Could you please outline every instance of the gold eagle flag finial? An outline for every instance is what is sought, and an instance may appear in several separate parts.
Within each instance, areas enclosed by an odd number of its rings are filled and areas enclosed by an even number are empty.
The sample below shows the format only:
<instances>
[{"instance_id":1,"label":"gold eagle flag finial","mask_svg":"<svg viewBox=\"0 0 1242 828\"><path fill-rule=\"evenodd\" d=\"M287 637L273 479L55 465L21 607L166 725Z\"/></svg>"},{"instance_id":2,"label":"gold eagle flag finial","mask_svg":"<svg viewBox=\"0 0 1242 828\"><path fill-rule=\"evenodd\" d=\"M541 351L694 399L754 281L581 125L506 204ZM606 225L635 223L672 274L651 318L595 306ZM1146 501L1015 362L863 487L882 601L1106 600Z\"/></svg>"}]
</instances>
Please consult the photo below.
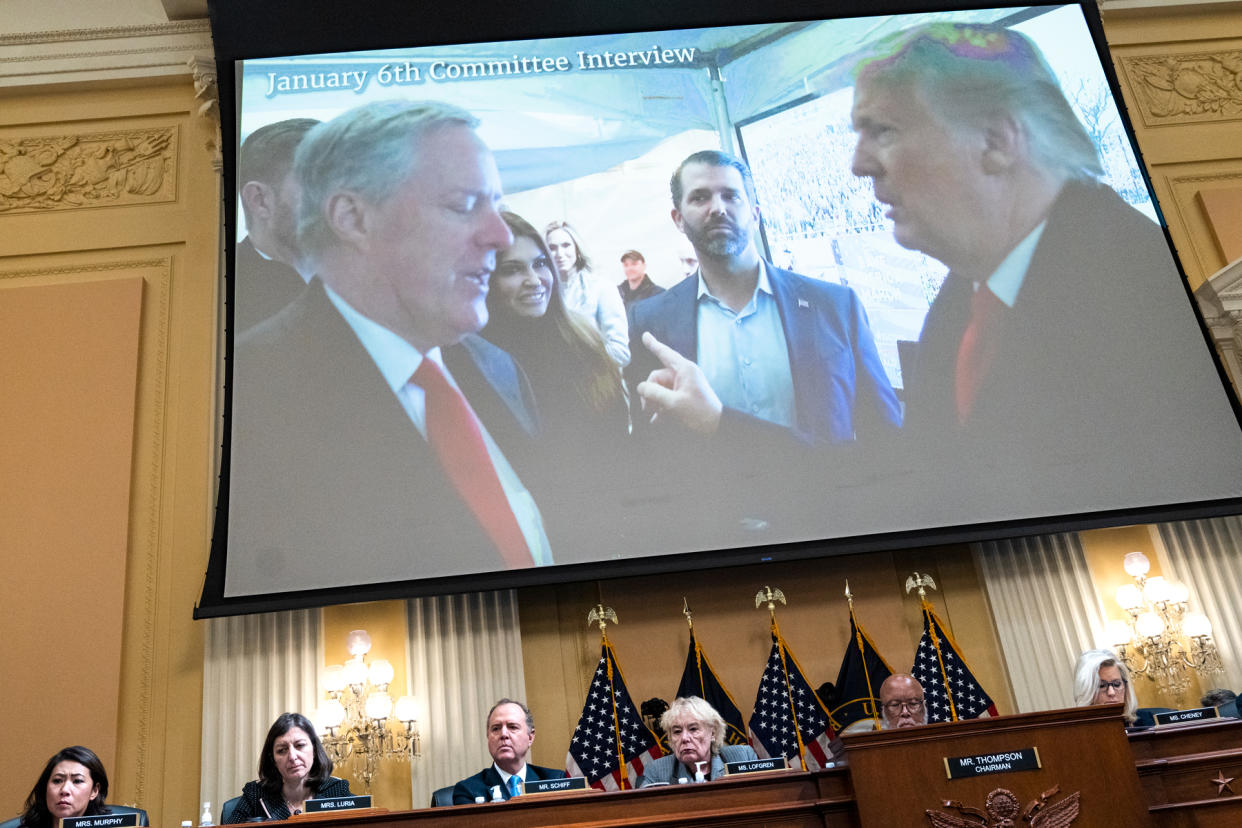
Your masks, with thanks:
<instances>
[{"instance_id":1,"label":"gold eagle flag finial","mask_svg":"<svg viewBox=\"0 0 1242 828\"><path fill-rule=\"evenodd\" d=\"M755 608L759 608L766 602L770 614L775 620L775 606L777 601L783 605L787 605L786 597L780 589L766 586L755 594Z\"/></svg>"},{"instance_id":2,"label":"gold eagle flag finial","mask_svg":"<svg viewBox=\"0 0 1242 828\"><path fill-rule=\"evenodd\" d=\"M917 588L919 596L922 602L926 603L926 589L929 588L934 590L938 588L934 580L930 574L921 574L916 571L912 576L908 577L905 586L905 591L909 594L912 590Z\"/></svg>"},{"instance_id":3,"label":"gold eagle flag finial","mask_svg":"<svg viewBox=\"0 0 1242 828\"><path fill-rule=\"evenodd\" d=\"M614 610L610 607L606 607L601 603L589 611L587 619L589 625L598 624L602 636L606 639L606 628L608 623L619 624L618 618Z\"/></svg>"}]
</instances>

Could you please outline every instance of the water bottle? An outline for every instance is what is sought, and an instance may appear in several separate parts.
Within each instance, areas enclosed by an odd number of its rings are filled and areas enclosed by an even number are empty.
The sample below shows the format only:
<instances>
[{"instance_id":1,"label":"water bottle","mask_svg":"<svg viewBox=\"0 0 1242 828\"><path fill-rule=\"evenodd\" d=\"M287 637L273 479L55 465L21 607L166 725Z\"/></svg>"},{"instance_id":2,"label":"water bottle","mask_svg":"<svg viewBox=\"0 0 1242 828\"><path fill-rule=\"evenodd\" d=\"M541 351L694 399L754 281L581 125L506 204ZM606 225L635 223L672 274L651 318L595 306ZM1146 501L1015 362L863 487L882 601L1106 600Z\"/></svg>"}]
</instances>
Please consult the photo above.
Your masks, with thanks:
<instances>
[{"instance_id":1,"label":"water bottle","mask_svg":"<svg viewBox=\"0 0 1242 828\"><path fill-rule=\"evenodd\" d=\"M210 808L211 804L210 801L204 801L202 808L202 812L199 821L199 826L214 826L214 820Z\"/></svg>"}]
</instances>

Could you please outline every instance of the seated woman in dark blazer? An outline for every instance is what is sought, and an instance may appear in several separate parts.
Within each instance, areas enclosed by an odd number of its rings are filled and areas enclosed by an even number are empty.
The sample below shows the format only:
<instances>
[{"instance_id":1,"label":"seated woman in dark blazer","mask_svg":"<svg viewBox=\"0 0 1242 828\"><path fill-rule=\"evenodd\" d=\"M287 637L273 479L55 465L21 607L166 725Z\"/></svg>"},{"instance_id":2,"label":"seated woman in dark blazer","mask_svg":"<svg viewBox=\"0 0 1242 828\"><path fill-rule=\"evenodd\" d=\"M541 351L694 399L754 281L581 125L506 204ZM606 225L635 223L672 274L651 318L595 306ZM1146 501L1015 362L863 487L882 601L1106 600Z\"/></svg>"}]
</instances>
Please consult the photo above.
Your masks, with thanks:
<instances>
[{"instance_id":1,"label":"seated woman in dark blazer","mask_svg":"<svg viewBox=\"0 0 1242 828\"><path fill-rule=\"evenodd\" d=\"M94 752L82 746L72 746L62 749L50 758L26 800L24 809L16 824L24 828L54 828L62 818L113 813L113 809L104 803L108 789L108 778L102 762ZM140 825L146 825L146 814L138 810ZM138 809L125 808L127 812Z\"/></svg>"},{"instance_id":2,"label":"seated woman in dark blazer","mask_svg":"<svg viewBox=\"0 0 1242 828\"><path fill-rule=\"evenodd\" d=\"M245 783L240 801L229 817L228 823L242 823L257 818L264 820L282 820L303 811L306 799L350 796L348 781L331 776L333 764L309 720L299 713L283 713L269 729L259 760L259 779Z\"/></svg>"}]
</instances>

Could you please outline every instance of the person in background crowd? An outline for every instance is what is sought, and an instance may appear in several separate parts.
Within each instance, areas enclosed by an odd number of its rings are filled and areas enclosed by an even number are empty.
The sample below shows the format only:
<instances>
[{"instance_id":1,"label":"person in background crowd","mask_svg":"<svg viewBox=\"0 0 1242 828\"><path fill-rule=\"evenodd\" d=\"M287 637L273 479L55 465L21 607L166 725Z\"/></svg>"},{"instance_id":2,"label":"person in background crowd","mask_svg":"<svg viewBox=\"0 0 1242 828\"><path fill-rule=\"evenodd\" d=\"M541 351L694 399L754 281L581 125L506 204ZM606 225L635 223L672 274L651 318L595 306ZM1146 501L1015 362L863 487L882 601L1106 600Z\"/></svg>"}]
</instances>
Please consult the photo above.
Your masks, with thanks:
<instances>
[{"instance_id":1,"label":"person in background crowd","mask_svg":"<svg viewBox=\"0 0 1242 828\"><path fill-rule=\"evenodd\" d=\"M626 308L636 302L664 292L664 288L655 284L647 274L645 258L642 253L636 250L629 250L622 254L620 259L626 279L618 285L618 290Z\"/></svg>"},{"instance_id":2,"label":"person in background crowd","mask_svg":"<svg viewBox=\"0 0 1242 828\"><path fill-rule=\"evenodd\" d=\"M667 735L660 724L660 719L665 711L669 708L669 704L660 697L653 697L640 704L640 713L644 722L657 738L665 752L671 752L667 739Z\"/></svg>"},{"instance_id":3,"label":"person in background crowd","mask_svg":"<svg viewBox=\"0 0 1242 828\"><path fill-rule=\"evenodd\" d=\"M541 446L528 465L529 483L544 506L541 510L552 547L558 551L558 563L570 562L579 551L600 550L599 525L622 519L611 511L621 508L619 478L628 435L628 412L619 368L607 353L601 335L586 319L568 310L544 239L531 224L512 212L501 213L515 240L508 248L499 251L487 298L488 322L479 335L510 354L528 377L543 426ZM582 521L584 513L598 516L595 521Z\"/></svg>"},{"instance_id":4,"label":"person in background crowd","mask_svg":"<svg viewBox=\"0 0 1242 828\"><path fill-rule=\"evenodd\" d=\"M1230 690L1222 688L1219 688L1210 690L1203 695L1200 700L1201 707L1218 707L1236 701L1237 697L1236 693Z\"/></svg>"},{"instance_id":5,"label":"person in background crowd","mask_svg":"<svg viewBox=\"0 0 1242 828\"><path fill-rule=\"evenodd\" d=\"M1128 669L1111 649L1094 649L1082 652L1075 667L1074 692L1076 706L1084 706L1124 702L1123 715L1128 725L1136 720L1137 698L1131 683Z\"/></svg>"},{"instance_id":6,"label":"person in background crowd","mask_svg":"<svg viewBox=\"0 0 1242 828\"><path fill-rule=\"evenodd\" d=\"M267 125L252 132L239 149L238 171L240 200L248 234L236 247L233 305L233 332L239 334L268 318L290 303L305 288L306 280L298 271L299 261L295 215L300 189L292 170L294 152L304 136L321 122L308 118L294 118Z\"/></svg>"},{"instance_id":7,"label":"person in background crowd","mask_svg":"<svg viewBox=\"0 0 1242 828\"><path fill-rule=\"evenodd\" d=\"M620 367L630 362L629 336L625 308L617 292L593 272L590 261L582 246L578 232L565 221L553 221L545 228L545 238L564 288L565 303L570 310L582 314L595 325L604 339L607 352Z\"/></svg>"},{"instance_id":8,"label":"person in background crowd","mask_svg":"<svg viewBox=\"0 0 1242 828\"><path fill-rule=\"evenodd\" d=\"M698 255L691 241L683 236L678 239L677 249L678 262L680 266L680 272L683 278L691 276L697 271L699 264Z\"/></svg>"},{"instance_id":9,"label":"person in background crowd","mask_svg":"<svg viewBox=\"0 0 1242 828\"><path fill-rule=\"evenodd\" d=\"M351 795L348 781L332 776L333 762L322 745L311 722L301 714L288 712L280 715L269 729L259 758L258 779L245 783L241 799L229 817L229 824L244 823L257 817L263 820L282 820L304 811L306 799L341 797Z\"/></svg>"}]
</instances>

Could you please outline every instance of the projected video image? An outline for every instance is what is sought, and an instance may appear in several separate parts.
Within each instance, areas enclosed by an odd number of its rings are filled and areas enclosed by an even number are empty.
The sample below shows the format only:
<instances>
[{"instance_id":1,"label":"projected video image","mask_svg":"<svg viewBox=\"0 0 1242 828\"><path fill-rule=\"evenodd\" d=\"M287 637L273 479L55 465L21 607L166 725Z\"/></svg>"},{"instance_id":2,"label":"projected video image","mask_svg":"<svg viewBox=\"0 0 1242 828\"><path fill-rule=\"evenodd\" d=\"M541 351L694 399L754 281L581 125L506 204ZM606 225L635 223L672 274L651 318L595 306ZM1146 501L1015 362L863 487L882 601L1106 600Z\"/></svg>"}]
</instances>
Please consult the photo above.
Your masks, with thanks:
<instances>
[{"instance_id":1,"label":"projected video image","mask_svg":"<svg viewBox=\"0 0 1242 828\"><path fill-rule=\"evenodd\" d=\"M239 67L238 221L228 518L224 597L449 578L464 590L476 574L765 548L1121 510L1242 495L1242 455L1237 421L1209 357L1079 7L1039 6L248 60Z\"/></svg>"}]
</instances>

